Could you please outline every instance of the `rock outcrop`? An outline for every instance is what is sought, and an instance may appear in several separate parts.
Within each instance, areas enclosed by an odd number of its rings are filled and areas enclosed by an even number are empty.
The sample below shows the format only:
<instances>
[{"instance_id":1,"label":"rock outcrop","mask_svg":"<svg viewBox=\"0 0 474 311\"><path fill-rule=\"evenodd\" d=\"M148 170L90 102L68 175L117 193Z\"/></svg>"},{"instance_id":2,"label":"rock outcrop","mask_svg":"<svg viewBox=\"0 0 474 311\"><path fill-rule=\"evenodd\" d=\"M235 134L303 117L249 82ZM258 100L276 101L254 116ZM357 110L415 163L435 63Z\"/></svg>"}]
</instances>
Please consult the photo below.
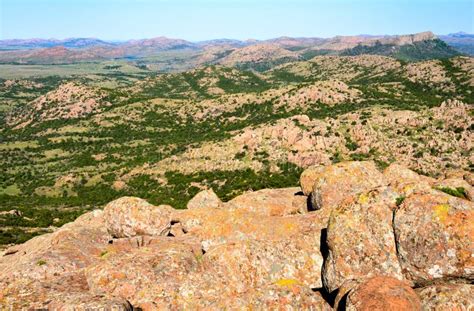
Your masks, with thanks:
<instances>
[{"instance_id":1,"label":"rock outcrop","mask_svg":"<svg viewBox=\"0 0 474 311\"><path fill-rule=\"evenodd\" d=\"M7 120L8 124L12 125L16 125L16 128L23 128L33 122L38 121L44 122L44 121L60 119L74 119L86 116L98 112L103 111L105 107L111 106L111 103L105 101L106 95L102 90L71 82L67 82L62 84L56 89L44 95L39 97L26 105L31 109L25 109L24 107L9 114Z\"/></svg>"},{"instance_id":2,"label":"rock outcrop","mask_svg":"<svg viewBox=\"0 0 474 311\"><path fill-rule=\"evenodd\" d=\"M187 206L188 209L201 208L206 207L217 208L221 207L222 203L222 202L212 189L208 189L210 190L204 190L195 195L188 203Z\"/></svg>"},{"instance_id":3,"label":"rock outcrop","mask_svg":"<svg viewBox=\"0 0 474 311\"><path fill-rule=\"evenodd\" d=\"M392 164L384 170L383 174L386 179L390 185L391 188L401 196L406 196L416 191L429 191L434 183L434 179L429 177L420 175L413 171L405 167L398 164Z\"/></svg>"},{"instance_id":4,"label":"rock outcrop","mask_svg":"<svg viewBox=\"0 0 474 311\"><path fill-rule=\"evenodd\" d=\"M113 297L102 297L94 295L87 290L87 281L84 274L83 269L93 263L100 255L103 249L111 238L105 227L104 215L103 211L94 211L80 217L74 222L66 225L54 233L36 237L23 244L8 249L0 260L0 309L14 310L27 309L60 309L74 306L79 309L83 307L98 307L106 305L115 305L122 306L117 310L128 310L124 306L125 300L116 301Z\"/></svg>"},{"instance_id":5,"label":"rock outcrop","mask_svg":"<svg viewBox=\"0 0 474 311\"><path fill-rule=\"evenodd\" d=\"M335 207L345 199L359 193L373 189L387 184L385 178L377 169L374 162L370 161L359 162L355 161L353 162L344 162L333 165L327 166L320 170L319 173L313 172L312 176L314 180L311 192L311 201L313 208L317 210L322 208L331 209ZM308 180L303 183L308 183Z\"/></svg>"},{"instance_id":6,"label":"rock outcrop","mask_svg":"<svg viewBox=\"0 0 474 311\"><path fill-rule=\"evenodd\" d=\"M391 276L400 280L404 279L397 255L392 221L396 198L394 193L389 189L385 188L362 193L358 196L348 198L333 210L328 226L327 242L329 247L329 254L325 263L323 276L327 289L331 292L343 285L345 281L355 280L367 277L381 275Z\"/></svg>"},{"instance_id":7,"label":"rock outcrop","mask_svg":"<svg viewBox=\"0 0 474 311\"><path fill-rule=\"evenodd\" d=\"M457 197L439 186L468 186L453 177L437 180L422 176L394 163L381 174L372 162L347 162L324 167L310 168L301 175L301 188L269 189L246 193L224 204L211 190L203 191L190 201L186 210L175 210L165 205L155 206L137 198L125 197L111 202L101 211L93 211L51 233L37 237L23 244L10 247L0 256L0 309L88 310L93 309L116 310L224 310L258 309L315 310L466 310L473 308L474 204L466 198ZM311 195L316 208L307 205Z\"/></svg>"},{"instance_id":8,"label":"rock outcrop","mask_svg":"<svg viewBox=\"0 0 474 311\"><path fill-rule=\"evenodd\" d=\"M155 310L178 307L175 297L181 285L187 278L188 274L197 269L199 265L199 259L203 255L198 243L168 238L159 237L140 241L136 244L123 240L108 246L101 255L101 259L88 267L85 271L88 286L90 291L97 295L107 295L124 298L135 306L139 306L144 309Z\"/></svg>"},{"instance_id":9,"label":"rock outcrop","mask_svg":"<svg viewBox=\"0 0 474 311\"><path fill-rule=\"evenodd\" d=\"M171 227L170 222L171 214L173 210L171 206L162 205L158 206L154 206L142 199L131 197L123 197L108 204L104 209L106 225L109 233L116 238L122 238L131 237L139 235L166 235Z\"/></svg>"},{"instance_id":10,"label":"rock outcrop","mask_svg":"<svg viewBox=\"0 0 474 311\"><path fill-rule=\"evenodd\" d=\"M449 195L435 190L431 193L425 193L413 194L406 198L394 215L394 223L399 259L406 278L418 284L424 284L439 280L447 280L453 278L461 278L474 281L474 206L472 202Z\"/></svg>"}]
</instances>

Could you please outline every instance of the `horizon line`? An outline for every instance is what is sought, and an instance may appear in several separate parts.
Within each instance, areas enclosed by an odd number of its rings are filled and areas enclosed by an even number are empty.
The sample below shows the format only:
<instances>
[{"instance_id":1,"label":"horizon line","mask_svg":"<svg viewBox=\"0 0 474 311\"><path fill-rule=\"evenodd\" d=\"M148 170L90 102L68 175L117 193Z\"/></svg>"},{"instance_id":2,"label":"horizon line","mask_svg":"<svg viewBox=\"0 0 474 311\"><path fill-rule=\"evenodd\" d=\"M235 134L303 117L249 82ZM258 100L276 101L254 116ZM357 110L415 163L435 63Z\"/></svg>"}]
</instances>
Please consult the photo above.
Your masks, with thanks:
<instances>
[{"instance_id":1,"label":"horizon line","mask_svg":"<svg viewBox=\"0 0 474 311\"><path fill-rule=\"evenodd\" d=\"M462 30L445 34L437 34L428 29L427 31L399 34L368 34L338 35L326 37L310 36L294 36L284 35L262 39L251 38L243 39L239 39L227 37L216 38L200 40L191 40L175 37L169 37L165 35L159 35L155 37L141 38L117 39L107 39L99 37L89 36L82 36L61 38L53 37L46 38L42 37L14 38L0 39L0 42L4 41L19 40L36 40L63 41L77 39L91 39L114 43L122 43L132 41L148 40L160 38L186 41L192 43L199 43L209 41L228 40L244 42L249 41L265 41L282 38L299 39L327 39L339 37L350 37L367 36L380 37L387 36L387 37L412 35L429 32L436 36L445 36L459 34L474 35L474 33L470 33Z\"/></svg>"}]
</instances>

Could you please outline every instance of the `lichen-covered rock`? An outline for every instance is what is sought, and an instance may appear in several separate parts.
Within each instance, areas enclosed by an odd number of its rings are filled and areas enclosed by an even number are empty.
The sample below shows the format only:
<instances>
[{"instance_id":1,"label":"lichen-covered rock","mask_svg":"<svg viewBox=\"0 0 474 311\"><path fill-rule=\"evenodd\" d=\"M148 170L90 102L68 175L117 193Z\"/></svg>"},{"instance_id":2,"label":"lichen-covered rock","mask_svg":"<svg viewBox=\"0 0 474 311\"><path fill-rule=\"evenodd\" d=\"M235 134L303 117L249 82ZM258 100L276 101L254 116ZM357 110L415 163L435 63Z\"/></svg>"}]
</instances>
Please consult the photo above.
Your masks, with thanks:
<instances>
[{"instance_id":1,"label":"lichen-covered rock","mask_svg":"<svg viewBox=\"0 0 474 311\"><path fill-rule=\"evenodd\" d=\"M303 235L319 235L322 229L326 228L327 224L328 216L323 213L316 212L302 215L292 215L280 217L270 216L255 213L239 209L211 209L204 208L198 209L176 211L173 215L172 220L175 224L179 223L182 227L183 232L187 235L192 236L200 240L205 251L208 251L211 247L233 241L250 240L260 240L277 241L291 239L295 240L299 238Z\"/></svg>"},{"instance_id":2,"label":"lichen-covered rock","mask_svg":"<svg viewBox=\"0 0 474 311\"><path fill-rule=\"evenodd\" d=\"M421 305L420 300L415 291L405 283L394 278L382 276L378 276L369 279L366 281L358 285L348 293L346 304L346 310L351 311L385 311L390 310L405 311L416 311L421 310Z\"/></svg>"},{"instance_id":3,"label":"lichen-covered rock","mask_svg":"<svg viewBox=\"0 0 474 311\"><path fill-rule=\"evenodd\" d=\"M226 208L231 209L238 209L271 216L281 216L307 212L307 197L301 194L301 189L297 187L292 188L276 189L265 189L253 192L249 192L239 196L226 203Z\"/></svg>"},{"instance_id":4,"label":"lichen-covered rock","mask_svg":"<svg viewBox=\"0 0 474 311\"><path fill-rule=\"evenodd\" d=\"M300 271L300 265L304 264L304 273L311 277L311 283L316 287L322 287L321 274L323 259L320 249L321 231L326 227L327 218L316 213L281 217L273 217L240 210L216 210L212 213L204 209L179 211L174 215L175 221L179 221L186 232L185 236L191 236L201 241L202 247L208 254L215 248L222 244L239 246L236 251L241 252L246 244L239 243L250 243L249 247L259 243L263 243L261 247L265 247L269 254L278 250L280 263L284 263L294 271ZM258 251L252 246L252 254L257 255Z\"/></svg>"},{"instance_id":5,"label":"lichen-covered rock","mask_svg":"<svg viewBox=\"0 0 474 311\"><path fill-rule=\"evenodd\" d=\"M426 176L421 175L406 167L402 165L395 163L391 163L383 172L383 174L387 180L391 183L404 182L422 182L424 181L430 183L434 181L434 179Z\"/></svg>"},{"instance_id":6,"label":"lichen-covered rock","mask_svg":"<svg viewBox=\"0 0 474 311\"><path fill-rule=\"evenodd\" d=\"M94 294L103 294L110 293L128 299L133 305L146 309L167 308L188 305L202 306L208 302L203 301L187 304L189 292L194 291L193 297L198 297L200 292L204 291L213 293L217 305L224 306L228 297L224 295L226 290L232 288L243 288L232 300L237 305L273 306L289 295L293 298L286 303L293 306L306 306L317 302L312 295L306 297L302 292L302 298L298 298L298 293L306 289L322 287L321 270L323 259L320 250L321 231L325 224L317 213L283 217L273 217L238 209L199 208L195 209L177 211L172 215L174 227L179 225L182 231L179 238L137 237L130 239L117 239L103 251L101 260L91 265L86 271L88 283ZM289 279L295 281L295 291L267 290L268 286L273 286L275 282ZM180 283L180 301L173 298ZM232 284L228 287L215 285L225 281ZM157 269L160 263L164 263L163 269ZM206 250L205 254L200 253L201 247ZM254 292L247 291L258 285Z\"/></svg>"},{"instance_id":7,"label":"lichen-covered rock","mask_svg":"<svg viewBox=\"0 0 474 311\"><path fill-rule=\"evenodd\" d=\"M86 284L83 269L92 263L100 254L111 237L106 230L102 211L93 211L78 218L75 222L65 225L54 233L42 235L34 238L21 245L16 246L0 257L0 307L17 309L26 308L49 308L50 305L67 303L78 305L93 299L85 292Z\"/></svg>"},{"instance_id":8,"label":"lichen-covered rock","mask_svg":"<svg viewBox=\"0 0 474 311\"><path fill-rule=\"evenodd\" d=\"M23 280L23 283L8 284L0 290L0 310L62 310L87 311L91 310L118 311L132 311L133 309L129 302L125 299L92 294L87 291L87 285L83 279L72 279L69 277L64 280L41 280L29 281Z\"/></svg>"},{"instance_id":9,"label":"lichen-covered rock","mask_svg":"<svg viewBox=\"0 0 474 311\"><path fill-rule=\"evenodd\" d=\"M280 282L258 290L254 293L248 294L238 300L238 303L234 304L232 308L236 310L240 310L244 309L251 310L275 310L279 309L325 311L329 311L333 309L331 307L319 293L312 292L309 288L296 284L292 284L292 282L280 281Z\"/></svg>"},{"instance_id":10,"label":"lichen-covered rock","mask_svg":"<svg viewBox=\"0 0 474 311\"><path fill-rule=\"evenodd\" d=\"M401 196L407 196L417 191L430 191L435 180L429 177L421 175L399 164L393 163L384 170L383 174L388 182L391 188L395 191Z\"/></svg>"},{"instance_id":11,"label":"lichen-covered rock","mask_svg":"<svg viewBox=\"0 0 474 311\"><path fill-rule=\"evenodd\" d=\"M358 193L370 190L374 188L386 185L387 183L383 175L377 169L373 161L355 161L351 162L344 162L324 167L320 173L314 175L315 180L311 194L311 204L314 209L331 209L335 207L346 198Z\"/></svg>"},{"instance_id":12,"label":"lichen-covered rock","mask_svg":"<svg viewBox=\"0 0 474 311\"><path fill-rule=\"evenodd\" d=\"M393 211L397 195L388 188L379 188L379 189L359 194L345 200L332 212L327 230L327 241L329 249L328 257L325 263L323 275L325 287L331 292L340 287L344 282L379 275L391 276L401 280L403 277L400 265L398 261L394 234L392 225Z\"/></svg>"},{"instance_id":13,"label":"lichen-covered rock","mask_svg":"<svg viewBox=\"0 0 474 311\"><path fill-rule=\"evenodd\" d=\"M182 309L189 310L289 310L303 310L326 311L332 310L331 306L327 303L319 293L315 292L308 288L295 283L290 280L282 280L281 282L260 288L250 288L245 292L241 293L235 292L234 287L222 287L219 281L213 284L213 288L218 288L221 290L214 290L208 287L206 292L202 292L195 296L180 297L179 304Z\"/></svg>"},{"instance_id":14,"label":"lichen-covered rock","mask_svg":"<svg viewBox=\"0 0 474 311\"><path fill-rule=\"evenodd\" d=\"M165 205L155 206L142 199L131 197L124 197L108 203L104 209L104 216L108 232L112 235L117 238L133 237L139 235L149 235L153 236L166 235L169 231L171 224L171 214L173 210L172 206Z\"/></svg>"},{"instance_id":15,"label":"lichen-covered rock","mask_svg":"<svg viewBox=\"0 0 474 311\"><path fill-rule=\"evenodd\" d=\"M241 306L251 306L264 308L278 306L308 307L313 305L315 309L327 310L328 305L309 289L322 287L321 274L323 258L320 252L320 236L322 224L318 222L318 215L314 214L286 217L271 217L246 212L208 209L206 214L203 209L178 211L179 214L186 214L196 221L192 225L184 223L185 233L179 238L151 237L137 237L130 239L117 239L102 252L101 259L86 269L88 284L94 294L112 294L129 300L133 306L148 310L163 308L167 309L188 306L190 309L208 307L215 310L226 306L236 310ZM203 239L210 240L215 239L215 243L205 244L207 252L202 255L199 241ZM212 210L216 211L213 215L208 213ZM248 226L254 222L259 225Z\"/></svg>"},{"instance_id":16,"label":"lichen-covered rock","mask_svg":"<svg viewBox=\"0 0 474 311\"><path fill-rule=\"evenodd\" d=\"M108 246L101 255L100 259L86 269L87 282L91 292L98 295L105 295L115 297L121 297L130 301L133 306L148 310L153 310L178 308L175 298L179 286L187 277L189 273L198 268L198 262L202 256L202 252L198 243L194 243L190 240L182 240L174 238L160 237L154 237L145 239L121 239Z\"/></svg>"},{"instance_id":17,"label":"lichen-covered rock","mask_svg":"<svg viewBox=\"0 0 474 311\"><path fill-rule=\"evenodd\" d=\"M422 284L439 279L457 278L474 279L474 203L437 191L423 194L415 194L407 197L395 214L394 225L398 249L398 255L405 277L417 284Z\"/></svg>"},{"instance_id":18,"label":"lichen-covered rock","mask_svg":"<svg viewBox=\"0 0 474 311\"><path fill-rule=\"evenodd\" d=\"M84 294L78 296L67 294L63 294L64 301L57 303L52 303L47 306L48 310L63 310L86 311L94 310L109 311L132 311L135 309L133 307L127 300L119 298L108 298L101 295L97 296L90 295Z\"/></svg>"},{"instance_id":19,"label":"lichen-covered rock","mask_svg":"<svg viewBox=\"0 0 474 311\"><path fill-rule=\"evenodd\" d=\"M109 203L104 210L88 213L54 231L8 249L0 254L0 309L102 310L181 310L303 309L316 310L330 310L323 286L333 293L338 290L334 308L342 308L346 303L348 310L419 310L420 303L410 286L416 285L427 309L448 309L472 305L472 285L460 284L474 280L474 203L436 190L441 185L459 186L459 178L451 177L441 181L428 180L411 171L393 165L382 176L371 162L350 162L317 169L311 196L321 210L307 210L307 197L301 194L299 188L264 190L246 193L225 204L210 192L201 193L190 202L190 209L174 210L169 206L154 206L141 199L126 197ZM406 185L415 185L411 190L404 189Z\"/></svg>"},{"instance_id":20,"label":"lichen-covered rock","mask_svg":"<svg viewBox=\"0 0 474 311\"><path fill-rule=\"evenodd\" d=\"M231 310L288 308L322 310L329 310L330 306L326 303L318 293L311 292L311 288L322 287L320 278L322 259L313 248L318 245L317 237L309 235L297 240L269 241L259 241L251 240L227 243L215 247L208 251L202 258L199 269L191 273L179 289L180 304L187 309L196 309L209 308L214 310L227 309Z\"/></svg>"},{"instance_id":21,"label":"lichen-covered rock","mask_svg":"<svg viewBox=\"0 0 474 311\"><path fill-rule=\"evenodd\" d=\"M316 181L320 175L324 170L324 166L314 166L308 168L304 170L300 177L300 186L304 194L304 195L308 196L312 193L313 187Z\"/></svg>"},{"instance_id":22,"label":"lichen-covered rock","mask_svg":"<svg viewBox=\"0 0 474 311\"><path fill-rule=\"evenodd\" d=\"M221 207L223 203L211 188L207 190L204 190L195 195L188 203L187 206L188 209L201 208L206 207L213 208L217 208Z\"/></svg>"},{"instance_id":23,"label":"lichen-covered rock","mask_svg":"<svg viewBox=\"0 0 474 311\"><path fill-rule=\"evenodd\" d=\"M75 273L78 268L84 267L91 263L93 256L101 253L104 244L111 238L105 229L101 211L95 211L86 214L80 217L74 222L65 225L54 233L42 235L34 238L21 245L15 246L13 250L0 258L0 278L3 280L12 280L20 278L36 279L54 277L61 274L71 272Z\"/></svg>"},{"instance_id":24,"label":"lichen-covered rock","mask_svg":"<svg viewBox=\"0 0 474 311\"><path fill-rule=\"evenodd\" d=\"M201 271L190 277L184 286L188 292L191 287L200 291L203 287L198 283L206 282L213 283L217 277L241 291L245 291L249 287L260 287L276 283L282 280L290 280L295 284L303 285L309 288L321 288L321 270L324 259L318 254L319 236L308 236L295 240L291 239L278 241L261 241L251 240L227 243L212 248L203 256Z\"/></svg>"},{"instance_id":25,"label":"lichen-covered rock","mask_svg":"<svg viewBox=\"0 0 474 311\"><path fill-rule=\"evenodd\" d=\"M427 287L419 288L415 290L421 300L424 310L456 310L465 311L474 310L474 285L470 284L435 284Z\"/></svg>"}]
</instances>

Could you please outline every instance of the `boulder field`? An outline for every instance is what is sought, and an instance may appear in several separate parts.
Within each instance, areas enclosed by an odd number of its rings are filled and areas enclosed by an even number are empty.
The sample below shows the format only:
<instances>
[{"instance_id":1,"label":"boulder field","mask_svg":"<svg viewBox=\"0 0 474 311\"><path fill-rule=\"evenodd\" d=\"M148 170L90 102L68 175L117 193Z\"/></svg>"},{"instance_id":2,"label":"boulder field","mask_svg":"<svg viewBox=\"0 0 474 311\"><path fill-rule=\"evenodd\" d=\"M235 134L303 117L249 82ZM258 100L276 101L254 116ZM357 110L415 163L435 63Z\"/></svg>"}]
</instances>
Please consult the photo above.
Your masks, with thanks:
<instances>
[{"instance_id":1,"label":"boulder field","mask_svg":"<svg viewBox=\"0 0 474 311\"><path fill-rule=\"evenodd\" d=\"M474 310L474 213L472 173L464 172L438 179L422 176L395 163L380 172L372 161L342 163L309 168L301 176L301 188L269 189L246 193L224 204L211 189L203 191L190 201L186 210L176 210L166 205L154 206L139 198L123 197L107 204L104 209L90 212L51 233L36 237L21 245L12 246L0 254L0 310L337 310ZM450 191L448 185L463 185L454 191Z\"/></svg>"}]
</instances>

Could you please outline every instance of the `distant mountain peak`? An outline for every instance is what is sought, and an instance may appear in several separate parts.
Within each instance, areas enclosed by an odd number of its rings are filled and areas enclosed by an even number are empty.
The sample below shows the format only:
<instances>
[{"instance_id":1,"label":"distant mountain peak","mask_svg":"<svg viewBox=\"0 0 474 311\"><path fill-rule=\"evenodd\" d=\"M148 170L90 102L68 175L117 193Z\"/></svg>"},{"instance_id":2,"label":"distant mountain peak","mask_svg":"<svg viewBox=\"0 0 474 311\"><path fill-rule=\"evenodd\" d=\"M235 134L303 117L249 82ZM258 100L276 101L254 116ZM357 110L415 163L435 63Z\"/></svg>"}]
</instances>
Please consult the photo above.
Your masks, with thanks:
<instances>
[{"instance_id":1,"label":"distant mountain peak","mask_svg":"<svg viewBox=\"0 0 474 311\"><path fill-rule=\"evenodd\" d=\"M448 34L447 36L449 37L462 38L466 38L464 37L470 38L474 37L474 34L470 34L466 32L460 31L460 32Z\"/></svg>"}]
</instances>

